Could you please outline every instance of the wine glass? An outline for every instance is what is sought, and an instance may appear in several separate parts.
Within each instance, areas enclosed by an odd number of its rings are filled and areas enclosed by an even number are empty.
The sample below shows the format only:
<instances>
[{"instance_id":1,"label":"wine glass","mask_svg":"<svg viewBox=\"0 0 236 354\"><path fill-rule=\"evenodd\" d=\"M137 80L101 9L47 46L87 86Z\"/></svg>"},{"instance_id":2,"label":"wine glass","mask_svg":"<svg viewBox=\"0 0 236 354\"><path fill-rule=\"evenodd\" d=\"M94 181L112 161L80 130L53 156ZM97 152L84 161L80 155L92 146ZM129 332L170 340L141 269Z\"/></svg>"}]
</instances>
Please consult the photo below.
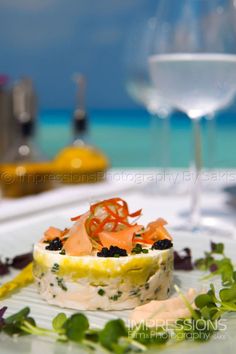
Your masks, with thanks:
<instances>
[{"instance_id":1,"label":"wine glass","mask_svg":"<svg viewBox=\"0 0 236 354\"><path fill-rule=\"evenodd\" d=\"M170 139L170 115L172 110L168 103L158 95L150 77L148 62L148 58L150 51L150 47L153 31L155 28L155 18L150 18L150 19L136 23L134 28L130 32L128 38L125 58L126 78L126 89L130 96L138 103L145 107L151 116L150 130L151 152L150 160L152 166L160 165L163 171L164 172L170 165L170 151L169 147ZM161 192L165 189L163 183L150 183L147 189L151 192Z\"/></svg>"},{"instance_id":2,"label":"wine glass","mask_svg":"<svg viewBox=\"0 0 236 354\"><path fill-rule=\"evenodd\" d=\"M150 72L157 92L173 106L187 114L193 123L194 157L194 175L190 221L182 229L191 230L197 232L210 231L214 229L214 234L218 228L209 227L202 222L200 209L202 154L200 123L201 118L214 112L226 106L234 98L236 91L236 38L233 13L235 12L234 4L229 0L160 0L156 18L156 26L153 37L151 53L149 59Z\"/></svg>"}]
</instances>

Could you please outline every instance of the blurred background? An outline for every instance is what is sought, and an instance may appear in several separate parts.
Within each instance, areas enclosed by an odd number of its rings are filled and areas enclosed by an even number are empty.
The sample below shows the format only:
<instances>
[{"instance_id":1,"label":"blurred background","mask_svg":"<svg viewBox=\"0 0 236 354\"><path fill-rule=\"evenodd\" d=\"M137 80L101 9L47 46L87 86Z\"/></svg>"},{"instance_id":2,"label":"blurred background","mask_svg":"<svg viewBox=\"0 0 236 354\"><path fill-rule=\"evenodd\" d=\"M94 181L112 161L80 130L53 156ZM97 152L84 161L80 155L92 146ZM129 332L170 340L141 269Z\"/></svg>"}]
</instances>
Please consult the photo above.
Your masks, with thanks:
<instances>
[{"instance_id":1,"label":"blurred background","mask_svg":"<svg viewBox=\"0 0 236 354\"><path fill-rule=\"evenodd\" d=\"M126 87L127 74L125 64L127 39L132 28L155 14L158 0L100 0L96 2L86 0L45 0L41 1L31 0L0 0L0 71L4 79L1 87L11 89L13 84L23 76L31 77L38 99L36 139L39 148L46 157L51 159L64 147L71 142L72 136L71 121L76 105L76 85L72 76L78 72L83 74L86 79L85 98L87 114L89 118L89 139L92 145L99 147L108 157L112 167L152 167L153 161L150 157L150 117L143 106L135 102L127 92ZM236 104L234 103L225 110L217 113L215 131L209 130L207 120L202 120L204 155L204 165L210 167L222 167L231 168L236 167L235 142L236 124ZM183 113L175 112L171 117L171 126L168 142L170 153L170 167L188 167L191 154L191 123ZM207 137L210 133L215 135L211 143Z\"/></svg>"}]
</instances>

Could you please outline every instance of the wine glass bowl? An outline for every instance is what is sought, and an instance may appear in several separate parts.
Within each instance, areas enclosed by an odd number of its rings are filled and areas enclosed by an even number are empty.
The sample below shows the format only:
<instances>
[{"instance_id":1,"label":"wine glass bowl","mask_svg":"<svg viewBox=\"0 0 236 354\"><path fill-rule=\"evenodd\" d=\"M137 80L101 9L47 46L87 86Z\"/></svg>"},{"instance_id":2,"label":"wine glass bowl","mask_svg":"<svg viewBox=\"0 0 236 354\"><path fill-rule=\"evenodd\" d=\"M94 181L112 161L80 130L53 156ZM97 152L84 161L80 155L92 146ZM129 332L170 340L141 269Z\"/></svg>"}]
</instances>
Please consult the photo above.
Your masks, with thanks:
<instances>
[{"instance_id":1,"label":"wine glass bowl","mask_svg":"<svg viewBox=\"0 0 236 354\"><path fill-rule=\"evenodd\" d=\"M126 75L126 89L130 96L138 103L142 105L152 114L162 117L170 115L171 109L166 101L158 95L155 87L150 77L148 62L148 58L150 51L151 40L155 26L155 18L149 18L148 20L142 21L131 30L128 37L125 59Z\"/></svg>"},{"instance_id":2,"label":"wine glass bowl","mask_svg":"<svg viewBox=\"0 0 236 354\"><path fill-rule=\"evenodd\" d=\"M169 102L171 106L176 108L186 113L193 123L194 159L194 169L195 175L193 183L191 218L182 229L188 229L196 231L204 229L200 216L201 166L202 168L201 148L200 119L215 112L229 104L236 95L236 56L235 9L232 0L160 0L156 18L156 26L154 31L149 59L150 74L157 93Z\"/></svg>"},{"instance_id":3,"label":"wine glass bowl","mask_svg":"<svg viewBox=\"0 0 236 354\"><path fill-rule=\"evenodd\" d=\"M236 89L236 55L228 54L195 53L191 54L178 54L173 54L155 55L150 57L150 65L151 75L161 96L166 97L178 109L186 113L192 119L198 119L211 113L227 105L234 97Z\"/></svg>"},{"instance_id":4,"label":"wine glass bowl","mask_svg":"<svg viewBox=\"0 0 236 354\"><path fill-rule=\"evenodd\" d=\"M126 81L125 83L126 89L131 98L139 104L146 108L150 116L150 166L155 169L152 173L156 173L156 168L157 166L164 170L168 168L170 164L170 150L169 146L170 134L170 115L172 112L170 105L158 94L150 76L148 61L152 36L155 28L155 18L150 18L141 21L131 28L128 34L125 56L125 70ZM150 183L145 191L158 194L161 193L164 187L163 183Z\"/></svg>"}]
</instances>

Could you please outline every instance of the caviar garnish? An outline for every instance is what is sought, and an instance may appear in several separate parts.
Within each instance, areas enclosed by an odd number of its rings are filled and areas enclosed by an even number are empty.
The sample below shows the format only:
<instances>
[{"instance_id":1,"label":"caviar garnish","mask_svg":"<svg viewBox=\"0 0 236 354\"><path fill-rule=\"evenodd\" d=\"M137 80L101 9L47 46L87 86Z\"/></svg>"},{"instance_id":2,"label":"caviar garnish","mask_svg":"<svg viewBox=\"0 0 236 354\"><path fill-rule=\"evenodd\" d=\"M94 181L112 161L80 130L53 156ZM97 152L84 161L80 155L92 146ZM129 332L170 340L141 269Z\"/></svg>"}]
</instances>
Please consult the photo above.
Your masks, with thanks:
<instances>
[{"instance_id":1,"label":"caviar garnish","mask_svg":"<svg viewBox=\"0 0 236 354\"><path fill-rule=\"evenodd\" d=\"M165 239L161 240L154 242L151 248L153 250L163 250L171 248L173 245L173 243L168 239Z\"/></svg>"},{"instance_id":2,"label":"caviar garnish","mask_svg":"<svg viewBox=\"0 0 236 354\"><path fill-rule=\"evenodd\" d=\"M53 251L61 250L63 246L62 243L62 242L58 237L54 239L53 239L45 249Z\"/></svg>"},{"instance_id":3,"label":"caviar garnish","mask_svg":"<svg viewBox=\"0 0 236 354\"><path fill-rule=\"evenodd\" d=\"M97 256L100 257L121 257L128 256L127 251L124 249L120 248L116 246L110 246L109 250L107 247L103 247L101 251L97 253Z\"/></svg>"}]
</instances>

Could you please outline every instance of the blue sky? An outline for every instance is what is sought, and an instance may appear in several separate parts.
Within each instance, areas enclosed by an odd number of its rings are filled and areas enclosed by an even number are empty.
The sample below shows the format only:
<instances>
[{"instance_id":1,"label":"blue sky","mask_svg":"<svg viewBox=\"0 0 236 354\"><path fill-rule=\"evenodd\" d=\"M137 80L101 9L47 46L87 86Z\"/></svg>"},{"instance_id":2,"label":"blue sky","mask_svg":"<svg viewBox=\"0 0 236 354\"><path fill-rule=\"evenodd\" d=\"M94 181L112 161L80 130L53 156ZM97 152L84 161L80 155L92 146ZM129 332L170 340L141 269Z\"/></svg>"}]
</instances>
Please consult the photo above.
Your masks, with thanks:
<instances>
[{"instance_id":1,"label":"blue sky","mask_svg":"<svg viewBox=\"0 0 236 354\"><path fill-rule=\"evenodd\" d=\"M0 71L9 75L13 81L23 75L30 75L34 79L38 91L41 108L72 108L74 101L74 85L71 78L74 72L82 72L88 77L88 107L93 108L130 108L135 106L126 93L124 86L125 79L123 62L126 39L131 27L141 19L147 18L154 13L158 0L40 0L0 0Z\"/></svg>"}]
</instances>

